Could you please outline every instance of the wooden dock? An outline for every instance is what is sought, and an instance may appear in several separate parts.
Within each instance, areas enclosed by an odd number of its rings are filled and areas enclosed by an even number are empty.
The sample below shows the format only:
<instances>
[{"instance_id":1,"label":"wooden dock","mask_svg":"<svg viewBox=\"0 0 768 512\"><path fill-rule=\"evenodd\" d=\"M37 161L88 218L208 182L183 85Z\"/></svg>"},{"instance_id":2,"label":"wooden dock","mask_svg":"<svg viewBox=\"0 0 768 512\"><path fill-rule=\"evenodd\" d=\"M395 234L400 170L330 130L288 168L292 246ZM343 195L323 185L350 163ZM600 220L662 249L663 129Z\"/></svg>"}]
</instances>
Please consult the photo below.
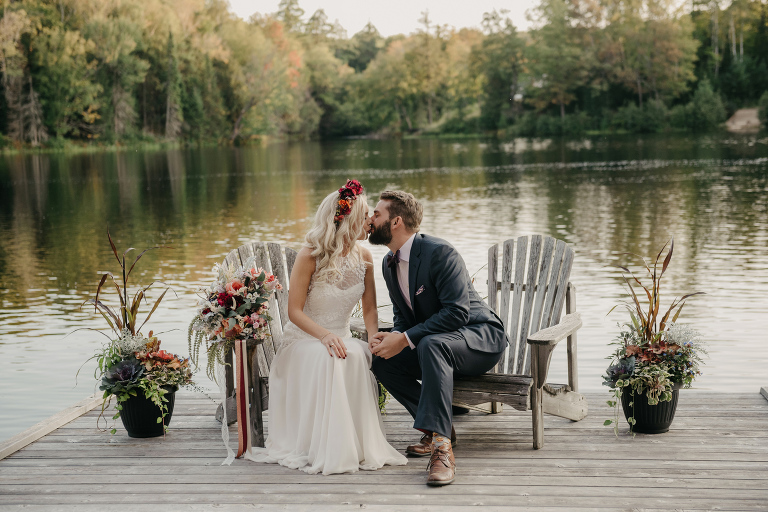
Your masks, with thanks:
<instances>
[{"instance_id":1,"label":"wooden dock","mask_svg":"<svg viewBox=\"0 0 768 512\"><path fill-rule=\"evenodd\" d=\"M278 466L238 460L230 466L221 466L225 453L220 437L220 426L214 419L215 403L203 394L179 392L170 431L166 438L130 439L121 427L113 437L96 429L97 408L0 461L0 510L104 511L113 509L146 510L291 510L457 511L473 506L506 511L657 510L768 510L768 401L757 392L751 394L723 394L683 391L672 431L664 435L614 436L612 429L602 425L613 413L604 403L609 393L587 394L591 414L579 423L545 415L545 447L533 451L530 414L507 410L493 417L474 412L456 418L458 481L442 489L424 486L426 459L410 459L408 465L346 475L310 475ZM401 451L418 437L404 409L392 403L384 420L389 440Z\"/></svg>"}]
</instances>

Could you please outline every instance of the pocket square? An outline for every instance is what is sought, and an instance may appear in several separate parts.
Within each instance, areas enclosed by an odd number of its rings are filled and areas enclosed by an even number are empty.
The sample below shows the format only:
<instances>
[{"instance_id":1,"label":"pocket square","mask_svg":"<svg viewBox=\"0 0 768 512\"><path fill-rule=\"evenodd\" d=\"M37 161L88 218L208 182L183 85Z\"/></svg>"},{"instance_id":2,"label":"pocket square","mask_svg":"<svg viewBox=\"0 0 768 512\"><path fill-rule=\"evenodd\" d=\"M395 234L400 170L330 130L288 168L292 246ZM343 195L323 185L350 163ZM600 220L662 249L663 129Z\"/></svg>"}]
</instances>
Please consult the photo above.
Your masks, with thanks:
<instances>
[{"instance_id":1,"label":"pocket square","mask_svg":"<svg viewBox=\"0 0 768 512\"><path fill-rule=\"evenodd\" d=\"M423 285L416 291L415 296L416 294L416 296L422 293L425 289Z\"/></svg>"}]
</instances>

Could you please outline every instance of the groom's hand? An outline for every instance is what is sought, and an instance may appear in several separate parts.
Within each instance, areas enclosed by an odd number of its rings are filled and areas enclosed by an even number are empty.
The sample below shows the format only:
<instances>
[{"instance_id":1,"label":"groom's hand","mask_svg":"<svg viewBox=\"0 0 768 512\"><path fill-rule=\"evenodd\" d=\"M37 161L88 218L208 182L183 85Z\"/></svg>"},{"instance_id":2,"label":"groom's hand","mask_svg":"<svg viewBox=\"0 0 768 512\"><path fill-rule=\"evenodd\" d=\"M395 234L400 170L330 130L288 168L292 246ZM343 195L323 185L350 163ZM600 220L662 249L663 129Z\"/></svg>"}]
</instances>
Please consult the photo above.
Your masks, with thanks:
<instances>
[{"instance_id":1,"label":"groom's hand","mask_svg":"<svg viewBox=\"0 0 768 512\"><path fill-rule=\"evenodd\" d=\"M388 359L400 353L405 348L409 346L406 337L404 333L379 332L373 335L372 347L371 350L373 354L383 358Z\"/></svg>"}]
</instances>

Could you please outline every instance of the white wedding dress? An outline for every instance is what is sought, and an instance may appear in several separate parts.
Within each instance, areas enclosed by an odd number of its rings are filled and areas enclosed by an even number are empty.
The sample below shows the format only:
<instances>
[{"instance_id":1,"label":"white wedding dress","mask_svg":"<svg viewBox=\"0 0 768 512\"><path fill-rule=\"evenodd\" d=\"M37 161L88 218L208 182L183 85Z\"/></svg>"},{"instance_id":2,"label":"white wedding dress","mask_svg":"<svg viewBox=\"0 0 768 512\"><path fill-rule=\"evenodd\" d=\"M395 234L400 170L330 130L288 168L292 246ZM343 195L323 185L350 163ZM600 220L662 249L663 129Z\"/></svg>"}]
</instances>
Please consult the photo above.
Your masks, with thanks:
<instances>
[{"instance_id":1,"label":"white wedding dress","mask_svg":"<svg viewBox=\"0 0 768 512\"><path fill-rule=\"evenodd\" d=\"M254 448L250 459L259 462L276 463L312 474L321 473L325 475L378 469L384 465L405 465L407 460L386 441L377 400L378 392L374 376L370 371L372 356L365 342L350 335L350 316L364 292L365 263L356 251L340 261L341 278L335 283L316 283L313 275L303 311L314 321L342 338L347 350L346 360L330 356L325 346L290 322L285 325L283 341L271 365L269 380L268 436L264 448Z\"/></svg>"}]
</instances>

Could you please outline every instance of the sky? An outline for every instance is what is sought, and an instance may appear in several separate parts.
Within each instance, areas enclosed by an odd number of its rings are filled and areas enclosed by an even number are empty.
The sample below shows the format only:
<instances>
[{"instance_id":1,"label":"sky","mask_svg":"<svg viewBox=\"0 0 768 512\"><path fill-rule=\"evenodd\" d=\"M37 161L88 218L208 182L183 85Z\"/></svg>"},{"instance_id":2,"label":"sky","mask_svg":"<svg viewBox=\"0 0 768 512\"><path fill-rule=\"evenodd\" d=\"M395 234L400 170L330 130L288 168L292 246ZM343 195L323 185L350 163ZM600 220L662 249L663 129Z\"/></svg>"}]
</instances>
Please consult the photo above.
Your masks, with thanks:
<instances>
[{"instance_id":1,"label":"sky","mask_svg":"<svg viewBox=\"0 0 768 512\"><path fill-rule=\"evenodd\" d=\"M338 20L350 37L361 30L370 20L383 37L399 34L410 34L419 27L418 21L423 11L428 10L430 18L434 23L442 25L446 24L458 28L470 27L479 28L484 12L505 9L510 10L508 15L518 30L527 30L530 24L526 17L526 11L538 4L537 0L391 0L373 2L368 0L299 0L299 5L305 12L305 19L322 7L331 22ZM253 12L272 13L277 11L279 0L229 0L233 12L247 20Z\"/></svg>"}]
</instances>

